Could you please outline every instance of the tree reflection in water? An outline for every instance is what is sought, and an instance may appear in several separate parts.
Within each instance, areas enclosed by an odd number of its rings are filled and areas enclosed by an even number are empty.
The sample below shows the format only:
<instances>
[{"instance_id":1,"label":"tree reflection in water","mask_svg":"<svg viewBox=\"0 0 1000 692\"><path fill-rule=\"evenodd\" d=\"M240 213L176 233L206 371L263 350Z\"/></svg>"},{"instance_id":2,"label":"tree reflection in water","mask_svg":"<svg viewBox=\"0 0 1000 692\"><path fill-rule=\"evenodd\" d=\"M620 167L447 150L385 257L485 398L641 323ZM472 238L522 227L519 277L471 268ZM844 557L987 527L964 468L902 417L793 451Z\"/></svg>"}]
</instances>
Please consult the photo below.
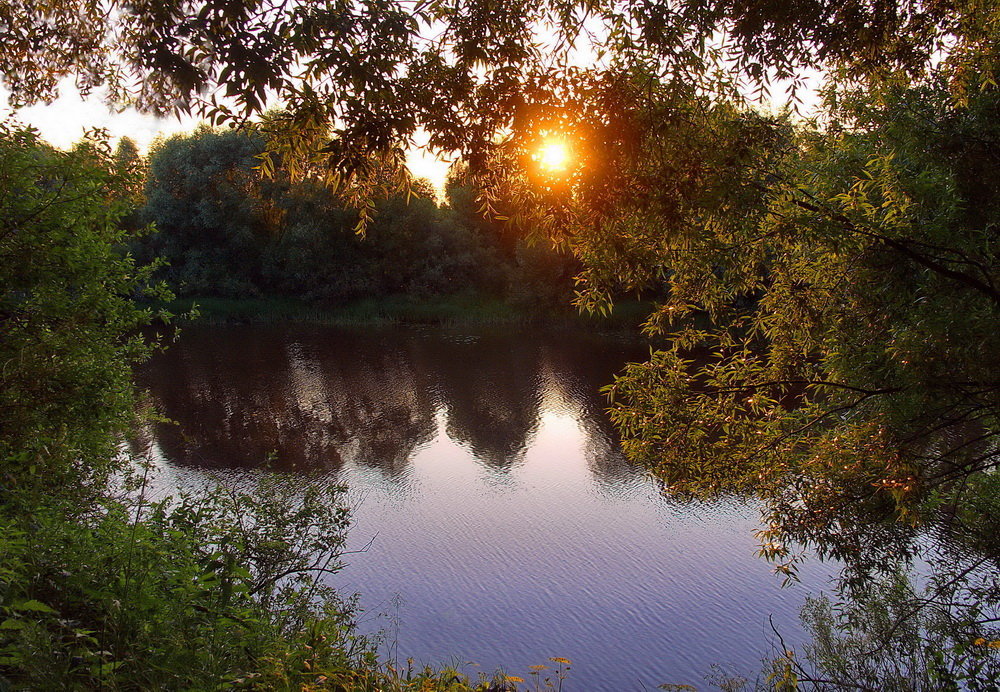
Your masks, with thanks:
<instances>
[{"instance_id":1,"label":"tree reflection in water","mask_svg":"<svg viewBox=\"0 0 1000 692\"><path fill-rule=\"evenodd\" d=\"M278 469L340 469L346 462L376 468L387 478L401 478L415 450L438 434L438 419L444 420L443 433L468 448L479 463L502 472L520 459L539 422L544 397L581 413L581 422L595 428L587 434L595 476L612 479L634 471L617 452L598 386L609 381L628 353L641 358L646 347L636 343L608 345L612 342L533 334L531 339L512 339L503 334L449 335L414 329L361 331L314 328L286 329L237 326L223 328L194 326L186 328L182 339L147 365L138 376L156 409L173 422L156 424L150 432L165 457L180 465L222 468L253 468L271 461Z\"/></svg>"},{"instance_id":2,"label":"tree reflection in water","mask_svg":"<svg viewBox=\"0 0 1000 692\"><path fill-rule=\"evenodd\" d=\"M262 466L269 459L280 469L338 468L347 461L379 468L388 477L398 476L415 448L434 434L434 401L405 344L381 343L373 349L368 340L337 332L319 332L291 341L279 331L254 328L205 329L190 327L180 342L153 360L139 377L158 410L177 424L157 424L154 436L165 457L181 465L240 468Z\"/></svg>"}]
</instances>

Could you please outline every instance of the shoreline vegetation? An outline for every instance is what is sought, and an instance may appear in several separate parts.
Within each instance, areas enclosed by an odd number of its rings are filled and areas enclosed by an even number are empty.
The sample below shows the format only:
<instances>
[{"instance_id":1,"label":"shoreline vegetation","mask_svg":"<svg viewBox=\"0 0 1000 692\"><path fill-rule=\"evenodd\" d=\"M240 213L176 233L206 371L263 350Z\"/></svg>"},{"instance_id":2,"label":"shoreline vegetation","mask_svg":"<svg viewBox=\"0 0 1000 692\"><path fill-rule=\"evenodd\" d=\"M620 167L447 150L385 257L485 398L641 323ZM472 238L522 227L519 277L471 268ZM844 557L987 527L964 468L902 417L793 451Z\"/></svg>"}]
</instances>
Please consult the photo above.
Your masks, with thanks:
<instances>
[{"instance_id":1,"label":"shoreline vegetation","mask_svg":"<svg viewBox=\"0 0 1000 692\"><path fill-rule=\"evenodd\" d=\"M403 295L398 295L357 300L335 305L324 305L287 297L226 298L212 296L179 298L158 306L175 315L181 324L257 324L308 323L338 326L428 325L445 327L466 326L526 325L543 324L549 327L569 327L592 328L604 331L629 331L634 333L650 312L651 302L637 300L616 302L608 315L582 313L571 307L531 306L496 298L460 294L425 298Z\"/></svg>"}]
</instances>

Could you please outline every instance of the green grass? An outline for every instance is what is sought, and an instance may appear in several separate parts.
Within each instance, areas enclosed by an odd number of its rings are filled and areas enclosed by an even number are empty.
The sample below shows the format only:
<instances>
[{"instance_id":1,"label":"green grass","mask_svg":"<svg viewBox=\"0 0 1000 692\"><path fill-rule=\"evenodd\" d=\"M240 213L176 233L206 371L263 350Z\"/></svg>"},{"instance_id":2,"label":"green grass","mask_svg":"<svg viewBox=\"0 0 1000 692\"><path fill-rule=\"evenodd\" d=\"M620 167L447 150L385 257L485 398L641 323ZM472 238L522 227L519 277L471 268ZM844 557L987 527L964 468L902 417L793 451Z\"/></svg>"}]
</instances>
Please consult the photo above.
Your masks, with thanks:
<instances>
[{"instance_id":1,"label":"green grass","mask_svg":"<svg viewBox=\"0 0 1000 692\"><path fill-rule=\"evenodd\" d=\"M259 323L304 322L337 325L429 324L447 326L476 325L524 325L538 323L553 325L583 325L604 329L635 329L652 307L649 303L634 301L619 302L609 317L581 315L568 305L564 309L540 308L511 303L502 299L470 295L455 295L429 298L394 296L364 299L340 305L324 306L289 298L230 298L204 297L177 299L166 307L175 314L183 315L195 310L195 320L202 323Z\"/></svg>"}]
</instances>

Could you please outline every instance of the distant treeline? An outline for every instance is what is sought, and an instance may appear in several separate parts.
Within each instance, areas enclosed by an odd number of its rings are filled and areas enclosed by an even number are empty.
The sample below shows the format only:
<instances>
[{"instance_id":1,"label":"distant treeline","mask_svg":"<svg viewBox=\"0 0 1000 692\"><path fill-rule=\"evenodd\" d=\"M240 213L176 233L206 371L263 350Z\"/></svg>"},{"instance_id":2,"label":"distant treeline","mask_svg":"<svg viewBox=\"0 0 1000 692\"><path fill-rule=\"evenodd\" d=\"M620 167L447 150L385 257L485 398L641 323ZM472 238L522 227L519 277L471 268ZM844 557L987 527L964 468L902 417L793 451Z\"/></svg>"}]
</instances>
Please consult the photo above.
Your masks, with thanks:
<instances>
[{"instance_id":1,"label":"distant treeline","mask_svg":"<svg viewBox=\"0 0 1000 692\"><path fill-rule=\"evenodd\" d=\"M475 196L458 172L449 177L444 206L435 204L433 188L425 181L416 181L416 197L401 195L382 200L363 238L355 232L357 213L343 206L327 188L313 181L293 182L281 174L265 179L254 169L265 146L263 137L257 133L201 128L190 134L175 136L155 144L146 162L145 192L133 221L138 225L153 224L156 230L134 241L133 251L141 263L163 259L159 274L179 296L261 297L282 296L329 304L365 297L397 295L428 296L471 294L504 298L519 303L568 305L578 267L574 259L542 245L533 245L499 221L486 220L477 212ZM123 141L118 152L119 160L139 156L129 141Z\"/></svg>"}]
</instances>

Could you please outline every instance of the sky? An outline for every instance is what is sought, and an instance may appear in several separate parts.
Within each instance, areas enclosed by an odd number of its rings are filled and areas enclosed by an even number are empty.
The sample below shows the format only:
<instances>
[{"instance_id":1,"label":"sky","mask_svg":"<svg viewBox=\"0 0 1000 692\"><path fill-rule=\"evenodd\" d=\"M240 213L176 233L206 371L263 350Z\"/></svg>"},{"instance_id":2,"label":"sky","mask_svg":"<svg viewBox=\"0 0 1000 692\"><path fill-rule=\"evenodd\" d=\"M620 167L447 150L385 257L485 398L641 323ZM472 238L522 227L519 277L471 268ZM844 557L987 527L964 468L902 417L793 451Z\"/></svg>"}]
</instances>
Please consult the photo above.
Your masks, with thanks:
<instances>
[{"instance_id":1,"label":"sky","mask_svg":"<svg viewBox=\"0 0 1000 692\"><path fill-rule=\"evenodd\" d=\"M146 152L156 136L167 136L194 129L198 121L194 119L160 118L142 114L133 109L116 112L103 103L98 92L85 100L80 97L71 80L65 80L60 86L60 97L51 104L39 104L23 108L13 112L15 118L22 123L36 128L45 140L56 147L66 149L82 138L85 130L97 127L107 129L114 139L127 136L134 140L142 152ZM5 116L11 114L7 90L0 87L0 115Z\"/></svg>"},{"instance_id":2,"label":"sky","mask_svg":"<svg viewBox=\"0 0 1000 692\"><path fill-rule=\"evenodd\" d=\"M19 109L12 114L20 123L35 127L47 142L59 148L66 149L82 138L86 129L105 128L113 139L126 136L134 140L141 152L145 154L155 139L193 130L200 122L197 118L189 117L178 118L174 117L161 118L140 113L131 107L117 112L110 109L96 92L87 99L82 99L69 78L60 85L60 97L51 104L39 104ZM419 148L408 151L407 162L413 176L428 178L442 196L449 163ZM0 119L13 113L8 101L8 92L0 86ZM417 145L426 144L426 137L417 136Z\"/></svg>"}]
</instances>

